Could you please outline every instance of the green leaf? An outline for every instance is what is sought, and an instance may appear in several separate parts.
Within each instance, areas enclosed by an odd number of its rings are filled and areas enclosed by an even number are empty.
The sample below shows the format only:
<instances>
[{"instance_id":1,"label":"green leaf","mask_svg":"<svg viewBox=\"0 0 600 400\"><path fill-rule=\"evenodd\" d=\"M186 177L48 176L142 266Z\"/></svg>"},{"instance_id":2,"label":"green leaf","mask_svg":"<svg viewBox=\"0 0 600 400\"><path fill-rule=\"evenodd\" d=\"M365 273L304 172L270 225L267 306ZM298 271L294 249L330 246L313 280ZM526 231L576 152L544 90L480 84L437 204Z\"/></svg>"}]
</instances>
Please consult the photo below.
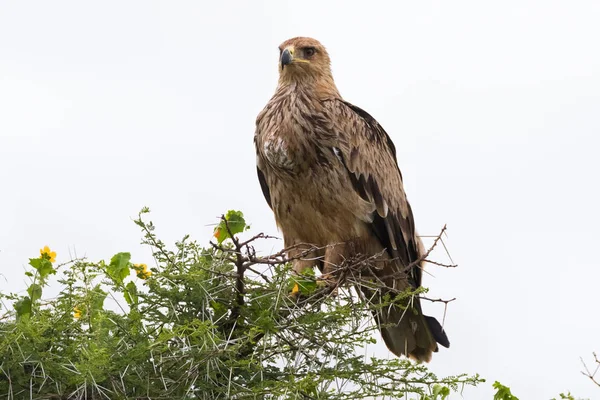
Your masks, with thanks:
<instances>
[{"instance_id":1,"label":"green leaf","mask_svg":"<svg viewBox=\"0 0 600 400\"><path fill-rule=\"evenodd\" d=\"M24 296L21 300L17 301L14 305L18 317L28 317L31 315L32 309L32 304L31 300L28 296Z\"/></svg>"},{"instance_id":2,"label":"green leaf","mask_svg":"<svg viewBox=\"0 0 600 400\"><path fill-rule=\"evenodd\" d=\"M451 393L449 388L438 384L433 385L433 397L434 399L445 400L450 394Z\"/></svg>"},{"instance_id":3,"label":"green leaf","mask_svg":"<svg viewBox=\"0 0 600 400\"><path fill-rule=\"evenodd\" d=\"M41 263L44 260L41 258L30 258L29 260L29 264L34 268L37 270L39 270Z\"/></svg>"},{"instance_id":4,"label":"green leaf","mask_svg":"<svg viewBox=\"0 0 600 400\"><path fill-rule=\"evenodd\" d=\"M215 301L211 301L210 304L211 307L214 311L216 318L218 319L220 318L228 312L229 308L225 305L219 302Z\"/></svg>"},{"instance_id":5,"label":"green leaf","mask_svg":"<svg viewBox=\"0 0 600 400\"><path fill-rule=\"evenodd\" d=\"M52 264L49 260L45 259L43 259L41 263L40 267L38 270L42 279L46 278L49 274L54 273L56 272L52 265Z\"/></svg>"},{"instance_id":6,"label":"green leaf","mask_svg":"<svg viewBox=\"0 0 600 400\"><path fill-rule=\"evenodd\" d=\"M126 302L130 305L137 304L138 302L138 294L137 287L133 281L130 281L125 287L124 295Z\"/></svg>"},{"instance_id":7,"label":"green leaf","mask_svg":"<svg viewBox=\"0 0 600 400\"><path fill-rule=\"evenodd\" d=\"M512 395L510 388L507 387L501 384L500 382L496 381L493 385L493 386L497 391L495 395L494 396L493 400L519 400L516 396Z\"/></svg>"},{"instance_id":8,"label":"green leaf","mask_svg":"<svg viewBox=\"0 0 600 400\"><path fill-rule=\"evenodd\" d=\"M42 292L42 288L39 284L33 283L28 287L27 291L30 297L32 302L34 302L39 299L41 298Z\"/></svg>"},{"instance_id":9,"label":"green leaf","mask_svg":"<svg viewBox=\"0 0 600 400\"><path fill-rule=\"evenodd\" d=\"M103 309L103 303L107 295L107 293L101 289L100 285L97 285L91 292L91 302L90 307L91 305L91 310L89 311L94 312Z\"/></svg>"},{"instance_id":10,"label":"green leaf","mask_svg":"<svg viewBox=\"0 0 600 400\"><path fill-rule=\"evenodd\" d=\"M229 210L225 216L226 223L225 221L221 220L219 224L214 231L214 236L217 240L219 244L225 240L231 237L228 231L227 227L229 227L229 230L233 236L234 235L240 233L249 228L244 219L242 211Z\"/></svg>"},{"instance_id":11,"label":"green leaf","mask_svg":"<svg viewBox=\"0 0 600 400\"><path fill-rule=\"evenodd\" d=\"M114 255L111 259L110 263L107 268L107 272L110 277L117 283L121 284L126 277L130 275L130 260L131 256L129 252L122 252Z\"/></svg>"},{"instance_id":12,"label":"green leaf","mask_svg":"<svg viewBox=\"0 0 600 400\"><path fill-rule=\"evenodd\" d=\"M29 260L29 264L38 271L38 273L41 279L42 285L44 282L48 275L56 272L52 265L52 264L49 260L41 258L33 258Z\"/></svg>"},{"instance_id":13,"label":"green leaf","mask_svg":"<svg viewBox=\"0 0 600 400\"><path fill-rule=\"evenodd\" d=\"M315 292L319 288L318 281L316 278L314 269L308 268L302 272L302 276L294 276L290 277L289 290L292 291L295 285L298 285L298 289L301 295L309 295Z\"/></svg>"}]
</instances>

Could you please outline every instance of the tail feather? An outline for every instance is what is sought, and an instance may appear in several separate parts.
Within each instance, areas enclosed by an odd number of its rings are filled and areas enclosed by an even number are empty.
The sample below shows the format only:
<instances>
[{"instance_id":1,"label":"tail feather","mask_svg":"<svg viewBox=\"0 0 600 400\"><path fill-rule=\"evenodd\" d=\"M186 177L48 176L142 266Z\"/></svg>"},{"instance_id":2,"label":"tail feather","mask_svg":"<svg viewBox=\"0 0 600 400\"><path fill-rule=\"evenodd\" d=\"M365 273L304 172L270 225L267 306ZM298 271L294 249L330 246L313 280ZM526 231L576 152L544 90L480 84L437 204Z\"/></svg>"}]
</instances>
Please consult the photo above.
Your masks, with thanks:
<instances>
[{"instance_id":1,"label":"tail feather","mask_svg":"<svg viewBox=\"0 0 600 400\"><path fill-rule=\"evenodd\" d=\"M430 362L433 353L438 351L438 343L447 348L450 344L447 335L438 321L433 317L422 315L418 297L414 298L408 308L404 309L398 306L392 305L384 309L374 310L373 314L385 343L389 350L397 356L406 356L419 362ZM372 299L370 290L362 287L363 294L368 298Z\"/></svg>"},{"instance_id":2,"label":"tail feather","mask_svg":"<svg viewBox=\"0 0 600 400\"><path fill-rule=\"evenodd\" d=\"M434 317L423 315L430 331L437 343L441 345L446 348L449 348L450 344L449 340L442 326Z\"/></svg>"}]
</instances>

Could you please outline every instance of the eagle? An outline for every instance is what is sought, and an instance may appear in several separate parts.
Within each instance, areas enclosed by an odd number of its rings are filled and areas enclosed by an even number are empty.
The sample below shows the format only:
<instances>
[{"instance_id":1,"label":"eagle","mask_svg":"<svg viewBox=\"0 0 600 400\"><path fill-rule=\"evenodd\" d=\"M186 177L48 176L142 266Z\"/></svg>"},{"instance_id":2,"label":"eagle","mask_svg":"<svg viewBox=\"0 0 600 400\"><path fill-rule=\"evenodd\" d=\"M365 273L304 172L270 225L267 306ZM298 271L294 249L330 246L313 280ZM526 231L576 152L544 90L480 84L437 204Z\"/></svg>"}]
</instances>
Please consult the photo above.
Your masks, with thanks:
<instances>
[{"instance_id":1,"label":"eagle","mask_svg":"<svg viewBox=\"0 0 600 400\"><path fill-rule=\"evenodd\" d=\"M343 99L335 85L330 66L330 58L324 46L314 38L296 37L283 42L279 47L279 79L275 93L257 117L254 141L257 158L257 175L266 201L272 210L292 262L294 272L300 274L308 268L319 267L325 279L332 279L332 274L343 261L362 255L375 257L377 261L370 271L382 285L359 285L358 292L371 302L380 303L407 289L421 287L424 247L416 231L412 211L403 188L403 180L398 165L394 143L379 123L367 112ZM435 318L423 314L418 295L390 305L373 308L373 314L386 346L395 355L408 357L419 362L429 362L438 345L449 347L449 341L443 328ZM305 244L311 244L307 255Z\"/></svg>"}]
</instances>

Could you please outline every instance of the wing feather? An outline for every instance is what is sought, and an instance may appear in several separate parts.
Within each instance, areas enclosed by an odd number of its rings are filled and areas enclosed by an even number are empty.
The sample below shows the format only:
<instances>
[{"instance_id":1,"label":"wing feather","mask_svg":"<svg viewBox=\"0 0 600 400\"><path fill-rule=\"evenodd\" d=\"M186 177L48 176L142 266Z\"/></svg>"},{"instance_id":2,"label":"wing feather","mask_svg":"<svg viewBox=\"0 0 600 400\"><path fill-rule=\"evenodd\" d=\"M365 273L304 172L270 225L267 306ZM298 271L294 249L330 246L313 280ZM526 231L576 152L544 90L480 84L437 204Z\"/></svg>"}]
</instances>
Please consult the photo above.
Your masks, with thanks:
<instances>
[{"instance_id":1,"label":"wing feather","mask_svg":"<svg viewBox=\"0 0 600 400\"><path fill-rule=\"evenodd\" d=\"M336 99L328 102L328 111L338 134L339 150L355 190L363 199L373 203L376 209L373 213L371 227L374 233L391 256L400 260L403 265L407 265L419 259L419 251L412 212L403 188L402 176L397 163L396 149L390 137L381 126L370 114L356 106L342 100ZM409 275L411 283L414 287L420 286L422 273L420 266L415 266Z\"/></svg>"},{"instance_id":2,"label":"wing feather","mask_svg":"<svg viewBox=\"0 0 600 400\"><path fill-rule=\"evenodd\" d=\"M263 171L264 166L259 156L258 145L257 140L257 136L255 133L254 141L255 149L257 154L256 165L257 174L260 185L264 196L266 201L271 209L273 209L271 198L271 195L265 175Z\"/></svg>"},{"instance_id":3,"label":"wing feather","mask_svg":"<svg viewBox=\"0 0 600 400\"><path fill-rule=\"evenodd\" d=\"M270 208L272 209L271 197L269 188L264 174L260 168L261 167L257 166L257 174L260 185L264 196Z\"/></svg>"}]
</instances>

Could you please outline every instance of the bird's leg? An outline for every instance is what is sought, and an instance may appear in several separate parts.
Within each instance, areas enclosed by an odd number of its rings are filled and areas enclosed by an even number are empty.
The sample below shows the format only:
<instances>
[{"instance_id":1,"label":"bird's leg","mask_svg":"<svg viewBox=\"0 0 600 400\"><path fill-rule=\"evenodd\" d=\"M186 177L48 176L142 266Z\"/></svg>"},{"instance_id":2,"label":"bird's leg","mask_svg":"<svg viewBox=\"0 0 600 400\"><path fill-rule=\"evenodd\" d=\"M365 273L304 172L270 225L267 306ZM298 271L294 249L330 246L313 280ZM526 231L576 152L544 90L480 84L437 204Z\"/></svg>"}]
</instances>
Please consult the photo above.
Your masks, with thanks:
<instances>
[{"instance_id":1,"label":"bird's leg","mask_svg":"<svg viewBox=\"0 0 600 400\"><path fill-rule=\"evenodd\" d=\"M337 243L326 248L323 264L323 272L318 282L319 285L334 287L333 294L336 295L337 291L338 278L335 277L335 273L341 265L345 259L345 256L348 250L348 243Z\"/></svg>"}]
</instances>

